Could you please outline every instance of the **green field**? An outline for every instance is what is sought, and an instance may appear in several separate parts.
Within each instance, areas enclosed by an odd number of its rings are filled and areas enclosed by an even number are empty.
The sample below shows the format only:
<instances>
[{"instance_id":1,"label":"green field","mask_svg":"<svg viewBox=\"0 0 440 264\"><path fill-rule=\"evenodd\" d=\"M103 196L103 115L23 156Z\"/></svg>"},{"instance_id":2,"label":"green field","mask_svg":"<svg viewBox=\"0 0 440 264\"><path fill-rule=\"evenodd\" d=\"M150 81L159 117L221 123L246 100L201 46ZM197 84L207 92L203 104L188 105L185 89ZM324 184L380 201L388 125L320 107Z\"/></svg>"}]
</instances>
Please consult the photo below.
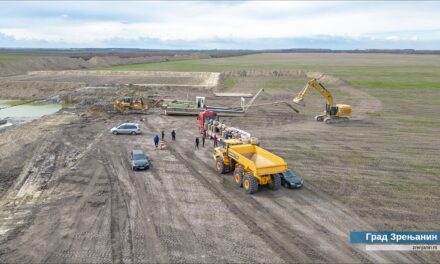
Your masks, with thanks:
<instances>
[{"instance_id":1,"label":"green field","mask_svg":"<svg viewBox=\"0 0 440 264\"><path fill-rule=\"evenodd\" d=\"M158 70L181 71L214 71L219 72L233 70L263 69L268 70L279 70L294 69L312 71L317 71L335 75L352 82L355 86L373 88L421 88L425 89L440 88L440 55L405 55L383 54L258 54L215 59L188 60L145 64L124 65L111 67L105 69L116 70Z\"/></svg>"},{"instance_id":2,"label":"green field","mask_svg":"<svg viewBox=\"0 0 440 264\"><path fill-rule=\"evenodd\" d=\"M24 58L24 57L9 55L4 55L0 53L0 62L7 62L23 60Z\"/></svg>"},{"instance_id":3,"label":"green field","mask_svg":"<svg viewBox=\"0 0 440 264\"><path fill-rule=\"evenodd\" d=\"M229 89L235 86L238 82L238 80L236 79L225 79L223 84L225 89Z\"/></svg>"}]
</instances>

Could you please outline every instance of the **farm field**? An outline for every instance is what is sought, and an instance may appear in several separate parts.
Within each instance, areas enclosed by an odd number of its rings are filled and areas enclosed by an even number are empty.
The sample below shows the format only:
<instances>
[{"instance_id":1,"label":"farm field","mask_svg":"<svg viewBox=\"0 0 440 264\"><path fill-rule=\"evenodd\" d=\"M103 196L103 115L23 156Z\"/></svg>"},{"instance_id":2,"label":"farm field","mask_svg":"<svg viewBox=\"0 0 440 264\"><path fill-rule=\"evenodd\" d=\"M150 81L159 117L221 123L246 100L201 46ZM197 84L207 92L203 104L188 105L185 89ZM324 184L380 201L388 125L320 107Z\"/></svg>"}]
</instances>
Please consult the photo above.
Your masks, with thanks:
<instances>
[{"instance_id":1,"label":"farm field","mask_svg":"<svg viewBox=\"0 0 440 264\"><path fill-rule=\"evenodd\" d=\"M96 100L88 105L61 110L56 114L0 131L1 223L0 262L211 262L392 263L437 262L439 254L434 252L367 252L361 247L349 245L349 231L415 231L440 229L440 167L438 163L438 151L440 147L440 55L289 53L271 53L228 57L100 67L91 67L83 72L72 71L67 74L50 73L37 75L17 74L0 78L0 92L10 97L0 99L29 100L31 90L34 97L76 96L83 101L89 96ZM194 139L199 136L195 117L164 116L160 109L153 108L145 115L120 115L101 111L92 104L104 95L114 100L119 95L116 90L129 83L143 83L145 91L159 98L186 99L205 95L209 105L238 106L240 98L217 98L213 91L256 93L262 87L264 91L244 117L224 117L225 123L248 131L260 139L260 146L284 158L292 169L305 180L303 189L273 191L263 188L254 195L247 195L235 185L231 175L219 175L215 172L212 141L198 151L194 147ZM325 101L316 91L311 90L298 114L283 105L257 106L261 104L280 101L289 102L311 78L317 78L333 93L336 102L353 105L353 115L349 122L335 125L328 125L314 121L313 116L322 111ZM141 148L151 157L152 169L133 173L129 167L128 154L133 148ZM141 123L144 134L137 136L116 136L108 133L112 127L128 121ZM167 150L155 150L152 138L162 130L166 132ZM88 85L114 87L99 94L81 94ZM171 129L177 130L177 142L168 139ZM178 77L173 76L172 72L190 72ZM198 86L218 77L203 89ZM15 87L23 92L5 90ZM130 75L123 75L120 71L129 71Z\"/></svg>"}]
</instances>

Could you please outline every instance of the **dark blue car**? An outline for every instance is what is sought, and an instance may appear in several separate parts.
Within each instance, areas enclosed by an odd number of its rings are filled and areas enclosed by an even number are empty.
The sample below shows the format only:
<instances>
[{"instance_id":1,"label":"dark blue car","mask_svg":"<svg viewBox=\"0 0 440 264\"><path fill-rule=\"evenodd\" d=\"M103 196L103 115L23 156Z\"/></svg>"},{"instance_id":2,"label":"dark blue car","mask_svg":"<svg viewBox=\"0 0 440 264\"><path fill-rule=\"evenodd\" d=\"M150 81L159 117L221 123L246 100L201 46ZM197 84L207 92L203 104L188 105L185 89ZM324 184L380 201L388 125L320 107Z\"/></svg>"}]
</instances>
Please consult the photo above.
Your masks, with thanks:
<instances>
[{"instance_id":1,"label":"dark blue car","mask_svg":"<svg viewBox=\"0 0 440 264\"><path fill-rule=\"evenodd\" d=\"M304 183L304 182L300 177L295 174L294 174L290 169L283 173L281 173L281 177L282 185L283 185L287 188L291 189L292 188L299 188L303 187Z\"/></svg>"},{"instance_id":2,"label":"dark blue car","mask_svg":"<svg viewBox=\"0 0 440 264\"><path fill-rule=\"evenodd\" d=\"M130 159L131 165L133 171L140 169L142 170L145 169L149 169L150 165L149 161L147 157L142 150L133 150L131 153Z\"/></svg>"}]
</instances>

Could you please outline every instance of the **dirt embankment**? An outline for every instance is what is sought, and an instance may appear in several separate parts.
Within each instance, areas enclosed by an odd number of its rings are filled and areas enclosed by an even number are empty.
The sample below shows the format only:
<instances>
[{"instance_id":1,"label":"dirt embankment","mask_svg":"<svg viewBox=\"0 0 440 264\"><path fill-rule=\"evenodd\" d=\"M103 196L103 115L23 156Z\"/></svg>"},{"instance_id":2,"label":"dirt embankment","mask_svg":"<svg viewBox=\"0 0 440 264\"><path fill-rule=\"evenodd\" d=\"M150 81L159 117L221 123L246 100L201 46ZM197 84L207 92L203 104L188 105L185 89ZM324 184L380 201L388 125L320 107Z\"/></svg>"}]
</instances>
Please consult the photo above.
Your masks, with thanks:
<instances>
[{"instance_id":1,"label":"dirt embankment","mask_svg":"<svg viewBox=\"0 0 440 264\"><path fill-rule=\"evenodd\" d=\"M85 85L79 82L59 82L37 81L28 82L22 81L0 81L0 93L2 99L13 99L24 100L45 99L49 97L55 96L65 91L72 91Z\"/></svg>"},{"instance_id":2,"label":"dirt embankment","mask_svg":"<svg viewBox=\"0 0 440 264\"><path fill-rule=\"evenodd\" d=\"M15 99L30 100L47 98L52 96L77 95L87 90L79 88L100 87L106 88L129 87L133 87L133 83L140 90L147 91L152 94L157 93L159 89L166 94L168 89L173 89L177 90L185 88L192 88L201 90L210 89L217 86L220 73L214 72L180 72L158 71L118 71L80 70L66 70L62 71L31 71L26 74L0 78L0 93L2 99ZM110 89L115 98L121 90ZM91 96L89 88L87 95ZM169 94L175 94L174 91Z\"/></svg>"},{"instance_id":3,"label":"dirt embankment","mask_svg":"<svg viewBox=\"0 0 440 264\"><path fill-rule=\"evenodd\" d=\"M41 57L27 57L22 59L11 61L0 61L0 76L9 76L23 74L29 71L48 70L87 69L85 68L105 67L129 64L135 64L159 62L193 59L211 58L209 54L194 53L192 54L186 54L154 56L148 56L129 58L123 58L116 56L96 56L89 59L53 56Z\"/></svg>"}]
</instances>

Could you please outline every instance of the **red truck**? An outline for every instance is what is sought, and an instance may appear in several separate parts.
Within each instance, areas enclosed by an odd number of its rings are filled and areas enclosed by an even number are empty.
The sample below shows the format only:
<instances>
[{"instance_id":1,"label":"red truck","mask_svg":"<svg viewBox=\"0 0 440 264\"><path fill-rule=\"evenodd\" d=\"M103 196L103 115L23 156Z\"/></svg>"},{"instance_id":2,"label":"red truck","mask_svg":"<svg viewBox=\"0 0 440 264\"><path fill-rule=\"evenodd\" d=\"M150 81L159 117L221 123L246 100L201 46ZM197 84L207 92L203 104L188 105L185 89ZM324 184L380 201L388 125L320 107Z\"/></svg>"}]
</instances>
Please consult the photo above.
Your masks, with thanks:
<instances>
[{"instance_id":1,"label":"red truck","mask_svg":"<svg viewBox=\"0 0 440 264\"><path fill-rule=\"evenodd\" d=\"M199 113L198 120L198 126L199 132L203 134L203 133L205 129L205 124L212 120L218 120L218 117L216 112L208 110L206 110L204 111Z\"/></svg>"}]
</instances>

